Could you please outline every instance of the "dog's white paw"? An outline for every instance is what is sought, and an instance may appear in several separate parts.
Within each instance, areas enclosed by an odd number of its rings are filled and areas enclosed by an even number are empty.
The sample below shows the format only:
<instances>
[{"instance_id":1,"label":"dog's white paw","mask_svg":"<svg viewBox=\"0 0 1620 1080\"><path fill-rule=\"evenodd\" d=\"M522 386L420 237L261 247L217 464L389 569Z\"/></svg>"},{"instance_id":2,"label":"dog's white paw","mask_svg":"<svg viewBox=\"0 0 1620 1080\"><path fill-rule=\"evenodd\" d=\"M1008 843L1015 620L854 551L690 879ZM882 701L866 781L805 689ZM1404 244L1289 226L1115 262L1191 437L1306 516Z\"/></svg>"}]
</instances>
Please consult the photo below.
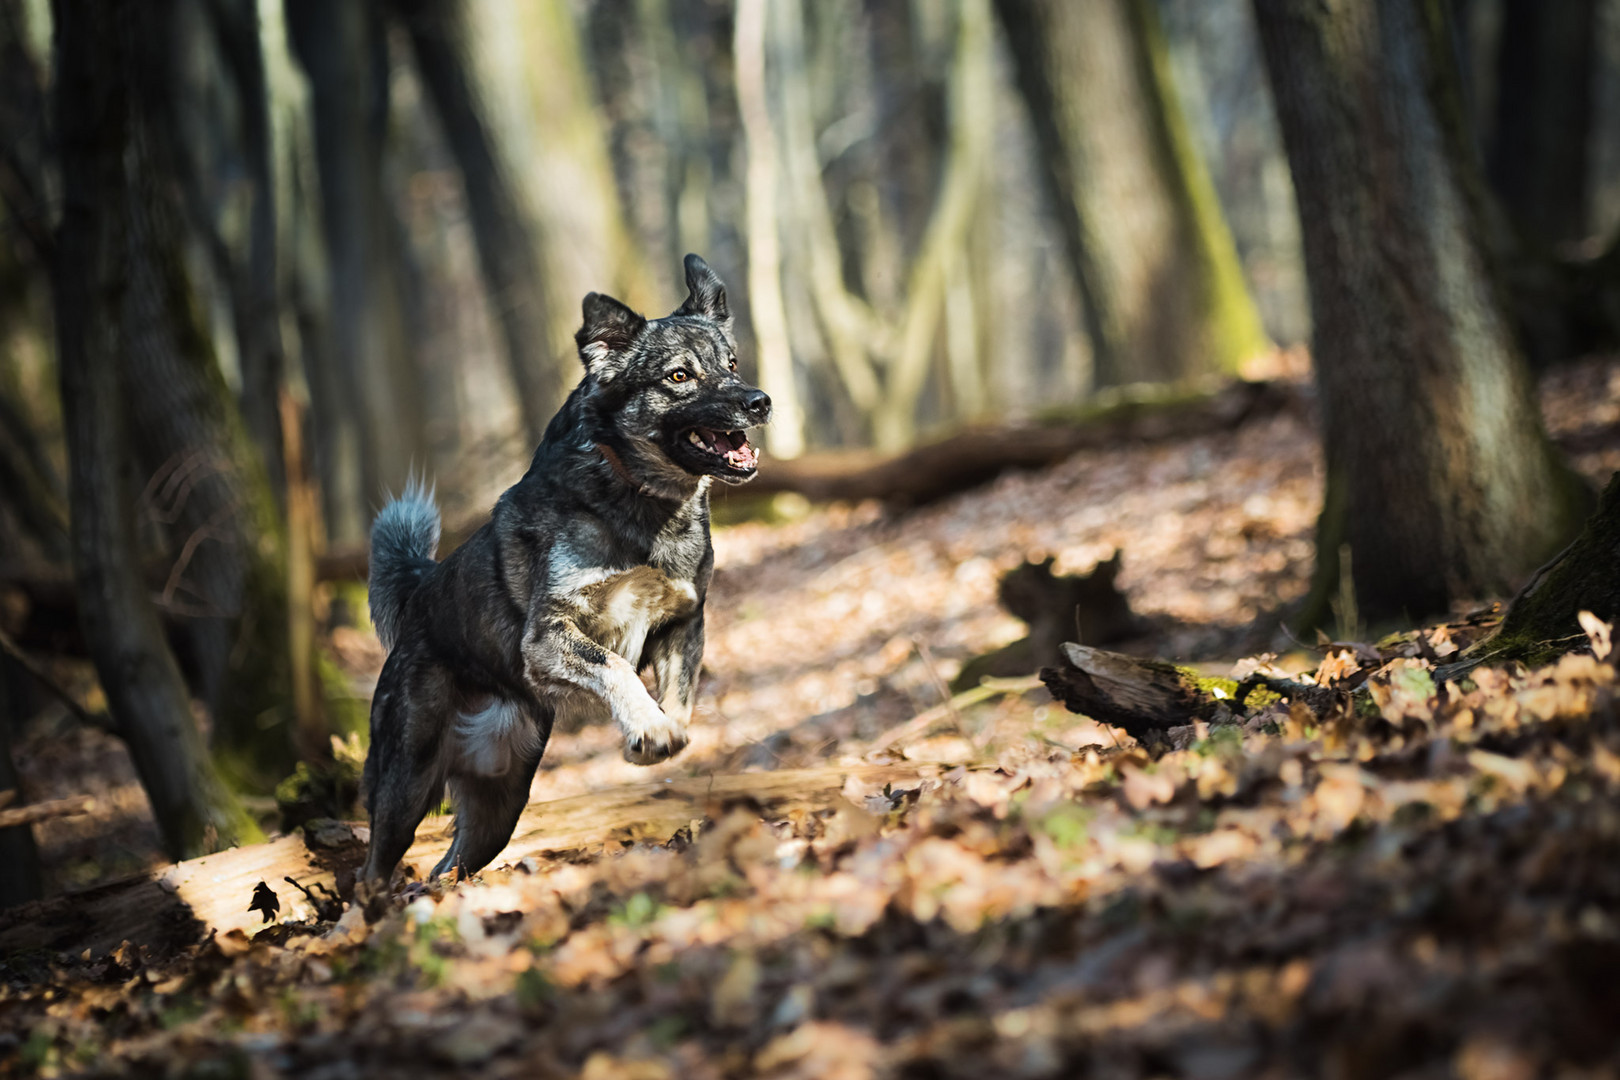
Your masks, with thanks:
<instances>
[{"instance_id":1,"label":"dog's white paw","mask_svg":"<svg viewBox=\"0 0 1620 1080\"><path fill-rule=\"evenodd\" d=\"M652 765L672 757L683 749L689 743L685 725L671 718L648 697L626 710L620 721L625 737L623 756L629 762L640 765Z\"/></svg>"}]
</instances>

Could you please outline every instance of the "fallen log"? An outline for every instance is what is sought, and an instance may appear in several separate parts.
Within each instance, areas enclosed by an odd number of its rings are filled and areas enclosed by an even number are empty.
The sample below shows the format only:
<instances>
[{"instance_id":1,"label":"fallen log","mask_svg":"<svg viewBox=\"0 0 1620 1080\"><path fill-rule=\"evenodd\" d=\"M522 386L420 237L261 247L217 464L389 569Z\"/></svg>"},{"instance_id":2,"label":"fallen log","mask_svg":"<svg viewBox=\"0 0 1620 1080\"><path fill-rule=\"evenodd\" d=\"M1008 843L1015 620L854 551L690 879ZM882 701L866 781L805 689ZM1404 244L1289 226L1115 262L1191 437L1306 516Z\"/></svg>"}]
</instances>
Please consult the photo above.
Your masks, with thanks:
<instances>
[{"instance_id":1,"label":"fallen log","mask_svg":"<svg viewBox=\"0 0 1620 1080\"><path fill-rule=\"evenodd\" d=\"M1076 418L997 425L977 425L893 456L883 456L867 451L816 454L763 464L757 477L734 497L754 497L790 492L818 501L877 499L900 507L926 504L988 482L1009 470L1047 468L1084 449L1179 439L1234 428L1256 417L1273 414L1300 402L1298 389L1286 383L1238 381L1207 394L1189 399L1127 400L1095 408Z\"/></svg>"},{"instance_id":2,"label":"fallen log","mask_svg":"<svg viewBox=\"0 0 1620 1080\"><path fill-rule=\"evenodd\" d=\"M287 876L312 891L318 885L346 893L365 854L365 826L327 822L311 824L301 833L193 859L147 874L0 912L0 955L30 950L101 954L126 940L161 951L192 944L211 933L240 929L251 936L262 923L261 914L248 908L258 882L268 882L279 895L282 919L304 920L316 914L309 898L282 884ZM665 839L730 799L752 799L771 815L797 808L817 810L836 805L846 779L853 776L873 784L902 783L919 778L928 767L898 764L837 767L669 780L532 804L525 810L509 844L491 865L496 867L529 857L590 847L617 840ZM452 819L446 815L424 821L405 860L423 877L451 843Z\"/></svg>"},{"instance_id":3,"label":"fallen log","mask_svg":"<svg viewBox=\"0 0 1620 1080\"><path fill-rule=\"evenodd\" d=\"M1079 451L1133 442L1160 442L1233 429L1250 420L1304 405L1300 389L1291 383L1237 381L1212 392L1188 398L1149 397L1112 402L1086 410L1078 416L1010 424L980 424L891 456L868 450L820 452L793 459L765 461L748 486L716 493L715 508L723 512L727 504L751 505L768 496L794 492L815 501L859 501L875 499L900 508L929 503L988 482L1012 469L1032 470L1052 466ZM364 546L331 550L316 561L319 580L364 579L369 559ZM439 551L450 551L486 521L483 517L446 527Z\"/></svg>"}]
</instances>

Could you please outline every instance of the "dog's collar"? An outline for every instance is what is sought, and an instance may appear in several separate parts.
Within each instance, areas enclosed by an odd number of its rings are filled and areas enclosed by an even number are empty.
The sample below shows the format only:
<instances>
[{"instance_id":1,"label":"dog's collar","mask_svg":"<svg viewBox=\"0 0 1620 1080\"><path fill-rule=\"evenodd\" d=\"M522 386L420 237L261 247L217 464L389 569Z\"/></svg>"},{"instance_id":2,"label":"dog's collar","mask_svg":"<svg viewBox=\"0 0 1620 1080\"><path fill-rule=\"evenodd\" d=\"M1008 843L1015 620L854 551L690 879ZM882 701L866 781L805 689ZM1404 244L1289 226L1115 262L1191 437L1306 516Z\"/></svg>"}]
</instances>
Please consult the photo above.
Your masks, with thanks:
<instances>
[{"instance_id":1,"label":"dog's collar","mask_svg":"<svg viewBox=\"0 0 1620 1080\"><path fill-rule=\"evenodd\" d=\"M639 492L643 489L643 485L634 479L628 471L615 451L605 443L597 442L593 445L601 455L615 475Z\"/></svg>"}]
</instances>

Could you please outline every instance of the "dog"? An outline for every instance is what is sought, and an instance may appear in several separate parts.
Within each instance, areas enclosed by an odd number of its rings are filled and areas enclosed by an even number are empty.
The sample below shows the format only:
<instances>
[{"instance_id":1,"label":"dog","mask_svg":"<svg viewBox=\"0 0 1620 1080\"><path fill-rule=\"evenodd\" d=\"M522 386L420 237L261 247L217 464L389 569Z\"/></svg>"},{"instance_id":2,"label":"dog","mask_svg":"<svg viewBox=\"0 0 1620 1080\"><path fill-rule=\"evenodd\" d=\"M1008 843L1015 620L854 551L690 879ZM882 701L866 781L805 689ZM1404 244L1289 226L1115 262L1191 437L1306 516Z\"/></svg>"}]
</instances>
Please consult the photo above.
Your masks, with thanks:
<instances>
[{"instance_id":1,"label":"dog","mask_svg":"<svg viewBox=\"0 0 1620 1080\"><path fill-rule=\"evenodd\" d=\"M500 496L487 523L441 563L435 561L441 521L432 496L419 482L382 509L371 532L370 602L373 621L388 653L371 706L370 748L362 778L372 829L362 882L386 889L420 822L448 790L455 810L454 843L432 873L476 874L507 844L527 799L532 779L558 717L576 723L611 719L623 733L625 759L647 766L684 749L704 646L704 602L714 567L709 521L710 483L744 484L757 472L758 458L745 433L770 419L770 398L738 375L736 341L723 283L699 256L687 255L684 267L689 296L669 317L650 321L610 296L587 294L576 340L585 375L548 426L524 477ZM649 670L656 691L650 695L639 674Z\"/></svg>"}]
</instances>

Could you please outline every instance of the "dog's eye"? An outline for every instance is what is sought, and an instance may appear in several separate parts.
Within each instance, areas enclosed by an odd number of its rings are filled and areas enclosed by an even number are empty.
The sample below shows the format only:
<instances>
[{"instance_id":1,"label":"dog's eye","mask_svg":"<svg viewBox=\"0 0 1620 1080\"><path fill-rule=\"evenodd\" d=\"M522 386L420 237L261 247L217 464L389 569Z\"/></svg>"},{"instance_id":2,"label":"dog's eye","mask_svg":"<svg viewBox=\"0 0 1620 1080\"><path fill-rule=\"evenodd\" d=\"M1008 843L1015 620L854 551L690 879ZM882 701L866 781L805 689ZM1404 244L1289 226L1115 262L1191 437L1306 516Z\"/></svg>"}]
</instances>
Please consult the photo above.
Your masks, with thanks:
<instances>
[{"instance_id":1,"label":"dog's eye","mask_svg":"<svg viewBox=\"0 0 1620 1080\"><path fill-rule=\"evenodd\" d=\"M729 362L729 369L734 372L737 370L737 362L735 358L732 358Z\"/></svg>"},{"instance_id":2,"label":"dog's eye","mask_svg":"<svg viewBox=\"0 0 1620 1080\"><path fill-rule=\"evenodd\" d=\"M686 381L691 377L689 372L683 368L679 368L669 373L668 378L673 382L679 383Z\"/></svg>"}]
</instances>

